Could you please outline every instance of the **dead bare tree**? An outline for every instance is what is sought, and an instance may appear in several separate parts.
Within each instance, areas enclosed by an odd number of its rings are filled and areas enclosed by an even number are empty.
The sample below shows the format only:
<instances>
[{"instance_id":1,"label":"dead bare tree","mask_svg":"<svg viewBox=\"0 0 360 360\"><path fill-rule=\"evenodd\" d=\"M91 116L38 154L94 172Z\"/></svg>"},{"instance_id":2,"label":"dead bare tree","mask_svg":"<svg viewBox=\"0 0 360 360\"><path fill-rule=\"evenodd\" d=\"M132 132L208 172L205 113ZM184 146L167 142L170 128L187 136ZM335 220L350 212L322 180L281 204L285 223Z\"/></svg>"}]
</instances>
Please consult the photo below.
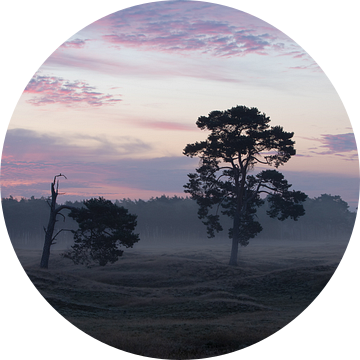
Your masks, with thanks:
<instances>
[{"instance_id":1,"label":"dead bare tree","mask_svg":"<svg viewBox=\"0 0 360 360\"><path fill-rule=\"evenodd\" d=\"M42 256L40 264L40 268L48 268L49 259L50 255L50 251L51 245L53 245L56 238L58 234L64 230L64 229L59 230L55 235L53 235L55 227L57 221L57 216L60 215L65 219L65 216L61 212L62 210L67 209L71 210L75 208L67 205L63 205L57 206L56 203L57 197L59 194L59 178L63 177L67 179L65 175L60 173L60 174L55 176L53 181L51 184L51 198L49 198L48 203L50 207L50 215L48 224L46 230L44 226L45 238Z\"/></svg>"}]
</instances>

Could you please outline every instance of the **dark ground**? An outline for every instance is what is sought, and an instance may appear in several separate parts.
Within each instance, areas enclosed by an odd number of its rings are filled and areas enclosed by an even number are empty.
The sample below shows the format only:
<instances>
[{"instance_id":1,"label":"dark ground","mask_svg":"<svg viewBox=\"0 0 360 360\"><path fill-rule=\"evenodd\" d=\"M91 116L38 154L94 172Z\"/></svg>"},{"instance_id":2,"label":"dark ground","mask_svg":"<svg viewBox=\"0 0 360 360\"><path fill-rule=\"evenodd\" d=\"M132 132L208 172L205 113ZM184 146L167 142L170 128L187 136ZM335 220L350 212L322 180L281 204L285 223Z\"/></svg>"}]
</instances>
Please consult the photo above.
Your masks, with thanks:
<instances>
[{"instance_id":1,"label":"dark ground","mask_svg":"<svg viewBox=\"0 0 360 360\"><path fill-rule=\"evenodd\" d=\"M273 334L297 317L318 295L330 279L343 255L346 244L281 242L254 241L246 248L240 249L238 268L228 266L229 248L217 245L188 248L144 248L126 249L123 256L117 263L103 267L86 268L61 257L59 252L52 251L48 270L38 268L41 252L33 250L15 250L27 274L38 290L57 311L74 325L91 336L116 348L136 354L150 357L175 359L203 358L229 353L249 346Z\"/></svg>"}]
</instances>

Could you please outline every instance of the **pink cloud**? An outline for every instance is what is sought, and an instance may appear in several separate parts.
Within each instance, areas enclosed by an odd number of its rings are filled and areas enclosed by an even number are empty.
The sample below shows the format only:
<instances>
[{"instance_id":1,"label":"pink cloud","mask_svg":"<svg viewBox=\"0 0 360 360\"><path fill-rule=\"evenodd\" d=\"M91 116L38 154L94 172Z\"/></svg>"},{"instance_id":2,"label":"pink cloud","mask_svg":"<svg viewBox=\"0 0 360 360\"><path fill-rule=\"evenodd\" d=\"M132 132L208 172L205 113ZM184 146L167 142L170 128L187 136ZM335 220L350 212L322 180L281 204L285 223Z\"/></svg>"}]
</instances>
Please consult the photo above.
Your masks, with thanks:
<instances>
[{"instance_id":1,"label":"pink cloud","mask_svg":"<svg viewBox=\"0 0 360 360\"><path fill-rule=\"evenodd\" d=\"M282 49L279 44L280 40L283 47L285 42L293 42L279 31L260 20L240 11L217 5L207 3L191 2L157 2L129 8L115 13L95 23L94 27L101 27L104 31L103 40L113 45L131 47L146 50L152 50L168 52L183 52L196 51L216 56L242 56L252 53L264 55L269 51Z\"/></svg>"},{"instance_id":2,"label":"pink cloud","mask_svg":"<svg viewBox=\"0 0 360 360\"><path fill-rule=\"evenodd\" d=\"M169 52L199 51L202 53L209 53L216 56L222 56L245 55L251 53L265 53L268 48L270 48L270 44L267 40L267 34L258 35L254 35L247 31L233 32L230 26L220 23L218 27L212 21L207 24L201 23L188 23L188 28L184 30L184 24L179 24L176 22L163 27L154 29L153 24L144 31L140 32L139 29L133 31L107 35L102 36L103 40L109 43L119 45L138 48L145 50L155 50ZM215 31L220 28L219 32Z\"/></svg>"},{"instance_id":3,"label":"pink cloud","mask_svg":"<svg viewBox=\"0 0 360 360\"><path fill-rule=\"evenodd\" d=\"M182 2L174 1L149 3L129 8L112 14L97 21L86 28L86 36L96 41L99 46L105 45L116 51L125 47L143 51L153 51L180 54L186 56L199 54L208 57L226 57L245 56L250 54L265 55L269 54L282 55L300 56L299 61L306 59L306 54L290 39L275 28L259 19L237 10L209 3L195 2ZM139 66L136 62L128 62L120 57L105 58L106 52L80 51L63 50L54 52L44 64L51 65L84 68L105 73L141 76L164 76L171 75L186 76L230 82L241 82L245 79L235 78L224 70L190 64L176 64L176 70L173 60L171 66L164 59L161 66L154 67L150 63Z\"/></svg>"},{"instance_id":4,"label":"pink cloud","mask_svg":"<svg viewBox=\"0 0 360 360\"><path fill-rule=\"evenodd\" d=\"M108 94L104 94L100 92L95 92L96 88L90 85L85 82L79 81L70 82L58 77L43 76L38 74L35 74L28 84L23 93L39 95L32 98L27 102L33 105L39 106L58 103L59 104L64 104L70 106L82 104L86 104L92 106L97 106L108 105L122 101L121 99L116 98L112 95Z\"/></svg>"}]
</instances>

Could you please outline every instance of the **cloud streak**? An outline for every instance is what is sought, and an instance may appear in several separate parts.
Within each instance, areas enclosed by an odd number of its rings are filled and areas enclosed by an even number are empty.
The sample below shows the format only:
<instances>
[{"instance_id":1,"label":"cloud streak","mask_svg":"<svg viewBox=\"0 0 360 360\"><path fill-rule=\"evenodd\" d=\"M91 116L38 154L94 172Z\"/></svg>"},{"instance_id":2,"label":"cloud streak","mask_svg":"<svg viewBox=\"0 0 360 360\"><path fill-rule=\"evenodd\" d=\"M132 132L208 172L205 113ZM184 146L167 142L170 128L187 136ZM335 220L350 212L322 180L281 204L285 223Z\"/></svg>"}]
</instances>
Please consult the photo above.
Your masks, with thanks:
<instances>
[{"instance_id":1,"label":"cloud streak","mask_svg":"<svg viewBox=\"0 0 360 360\"><path fill-rule=\"evenodd\" d=\"M329 149L328 151L333 154L336 153L346 152L357 151L356 143L355 138L353 133L347 133L345 134L335 134L337 135L324 134L320 140L323 145L322 147L325 147Z\"/></svg>"},{"instance_id":2,"label":"cloud streak","mask_svg":"<svg viewBox=\"0 0 360 360\"><path fill-rule=\"evenodd\" d=\"M117 159L127 156L135 156L139 154L145 155L152 149L151 145L147 144L136 138L118 136L110 140L105 135L93 136L76 133L69 134L62 136L51 134L44 134L30 130L24 129L9 129L6 135L2 159L18 162L32 162L37 161L38 165L43 162L65 163L72 162L76 163L80 162L97 161L106 161L110 159Z\"/></svg>"},{"instance_id":3,"label":"cloud streak","mask_svg":"<svg viewBox=\"0 0 360 360\"><path fill-rule=\"evenodd\" d=\"M112 95L99 92L97 92L95 87L88 84L82 81L78 81L70 82L60 77L50 76L46 76L35 74L28 84L24 91L24 93L36 95L29 100L27 102L35 106L42 106L52 104L60 104L68 106L78 106L84 104L94 107L99 107L105 105L112 105L123 100Z\"/></svg>"},{"instance_id":4,"label":"cloud streak","mask_svg":"<svg viewBox=\"0 0 360 360\"><path fill-rule=\"evenodd\" d=\"M76 38L77 39L70 40L63 43L60 47L61 48L71 48L80 49L85 47L87 41L89 41L89 39L86 39L84 40Z\"/></svg>"},{"instance_id":5,"label":"cloud streak","mask_svg":"<svg viewBox=\"0 0 360 360\"><path fill-rule=\"evenodd\" d=\"M186 174L195 167L195 161L184 156L156 158L149 159L145 156L151 147L136 139L120 138L112 142L103 138L77 135L72 138L43 134L23 129L13 129L8 131L5 142L2 160L2 196L48 196L49 184L55 173L65 173L70 180L64 184L64 189L68 195L76 195L80 197L87 197L105 195L113 199L127 197L131 194L135 197L160 195L164 193L182 193L182 186L186 181ZM88 142L82 145L76 144L81 141Z\"/></svg>"},{"instance_id":6,"label":"cloud streak","mask_svg":"<svg viewBox=\"0 0 360 360\"><path fill-rule=\"evenodd\" d=\"M183 185L188 181L187 174L194 171L198 164L198 158L193 159L183 156L172 156L157 158L146 158L146 153L151 147L134 138L121 138L111 141L101 136L87 136L76 134L69 137L63 137L55 135L41 134L33 131L22 129L10 129L6 137L2 161L1 188L3 198L10 195L29 197L33 195L37 197L49 195L51 181L54 175L60 172L66 174L68 180L62 182L61 189L67 194L61 200L85 198L104 196L109 199L138 198L147 199L152 196L169 195L183 195ZM358 192L358 177L347 177L342 174L322 174L288 171L284 170L286 176L296 189L300 189L312 196L318 196L324 192L341 195L348 199L356 199ZM343 140L351 141L351 136L347 134L338 135L324 135L323 139L329 148L342 154L354 150L354 145L344 145ZM342 192L337 192L340 187Z\"/></svg>"},{"instance_id":7,"label":"cloud streak","mask_svg":"<svg viewBox=\"0 0 360 360\"><path fill-rule=\"evenodd\" d=\"M181 123L175 122L155 121L148 121L146 122L139 122L138 125L143 128L146 128L156 130L161 130L180 131L197 131L198 129L193 125L189 125Z\"/></svg>"},{"instance_id":8,"label":"cloud streak","mask_svg":"<svg viewBox=\"0 0 360 360\"><path fill-rule=\"evenodd\" d=\"M322 134L321 138L317 138L301 137L300 138L307 140L319 142L323 144L318 147L309 147L308 149L310 153L318 155L335 155L341 157L345 160L357 160L358 157L355 137L353 133L346 133L344 134ZM352 152L357 152L354 154L348 154ZM326 149L325 151L321 151L321 149Z\"/></svg>"},{"instance_id":9,"label":"cloud streak","mask_svg":"<svg viewBox=\"0 0 360 360\"><path fill-rule=\"evenodd\" d=\"M101 56L101 54L90 54L83 56L60 52L56 52L46 60L45 64L50 67L55 66L65 67L84 70L84 69L114 76L115 75L130 76L144 78L160 78L176 76L218 81L232 83L243 83L243 79L237 78L230 72L226 69L217 66L213 66L202 63L194 62L176 62L172 59L162 60L161 66L156 66L143 60L140 65L118 59L114 60L110 60Z\"/></svg>"}]
</instances>

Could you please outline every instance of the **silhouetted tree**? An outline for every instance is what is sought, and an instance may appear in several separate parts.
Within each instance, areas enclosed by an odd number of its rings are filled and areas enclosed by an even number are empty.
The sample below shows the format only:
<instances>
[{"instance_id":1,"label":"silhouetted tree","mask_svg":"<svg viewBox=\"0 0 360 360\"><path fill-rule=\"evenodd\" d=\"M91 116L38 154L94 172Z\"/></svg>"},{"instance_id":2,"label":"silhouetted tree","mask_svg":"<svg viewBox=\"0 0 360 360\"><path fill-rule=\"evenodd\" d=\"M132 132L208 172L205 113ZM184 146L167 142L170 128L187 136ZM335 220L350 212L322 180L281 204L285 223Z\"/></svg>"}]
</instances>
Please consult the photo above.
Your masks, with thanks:
<instances>
[{"instance_id":1,"label":"silhouetted tree","mask_svg":"<svg viewBox=\"0 0 360 360\"><path fill-rule=\"evenodd\" d=\"M72 260L77 264L82 264L89 265L93 262L97 263L102 266L106 265L108 262L115 263L124 252L118 248L122 245L127 248L131 247L139 240L139 236L133 233L137 223L136 220L137 216L129 213L127 209L118 206L114 204L109 200L99 197L98 199L94 198L84 201L84 207L72 209L69 216L76 220L79 226L78 231L73 231L75 243L69 251L64 253L63 256Z\"/></svg>"},{"instance_id":2,"label":"silhouetted tree","mask_svg":"<svg viewBox=\"0 0 360 360\"><path fill-rule=\"evenodd\" d=\"M233 218L233 224L228 236L232 239L232 247L229 265L237 265L238 245L246 246L251 238L255 237L262 229L261 224L255 220L257 208L265 202L260 196L264 192L271 206L267 213L270 217L276 217L280 220L284 220L289 217L296 220L305 213L302 203L308 197L302 192L288 190L291 186L280 172L273 170L264 170L256 175L248 175L249 171L257 164L271 165L277 168L287 162L295 153L293 137L293 133L285 132L281 126L269 126L270 118L256 108L248 108L244 106L239 106L223 111L212 111L208 117L200 116L195 124L202 130L206 129L211 131L206 140L187 145L184 150L184 155L192 157L197 155L200 159L200 164L195 173L189 174L189 182L183 187L199 205L198 215L207 227L209 237L213 237L215 232L223 230L219 220L218 208L222 207L222 213ZM216 209L215 214L209 211L214 208Z\"/></svg>"},{"instance_id":3,"label":"silhouetted tree","mask_svg":"<svg viewBox=\"0 0 360 360\"><path fill-rule=\"evenodd\" d=\"M59 186L59 179L57 178L64 177L66 180L66 176L60 173L60 174L55 176L53 181L51 184L51 197L48 202L50 209L50 214L48 224L46 230L44 227L45 233L45 238L41 260L40 265L41 268L48 268L48 264L50 255L50 249L53 244L57 236L61 232L65 230L63 229L59 230L55 235L53 235L56 222L58 221L56 216L61 215L65 220L65 216L61 212L62 210L67 209L72 209L72 207L67 205L63 205L57 206L56 201L59 194L58 190Z\"/></svg>"},{"instance_id":4,"label":"silhouetted tree","mask_svg":"<svg viewBox=\"0 0 360 360\"><path fill-rule=\"evenodd\" d=\"M313 237L331 239L349 238L355 221L355 213L351 213L348 209L349 208L348 204L337 195L333 196L329 194L321 194L321 196L310 199L306 202L305 206L307 214L306 219L302 219L306 223L306 227Z\"/></svg>"}]
</instances>

